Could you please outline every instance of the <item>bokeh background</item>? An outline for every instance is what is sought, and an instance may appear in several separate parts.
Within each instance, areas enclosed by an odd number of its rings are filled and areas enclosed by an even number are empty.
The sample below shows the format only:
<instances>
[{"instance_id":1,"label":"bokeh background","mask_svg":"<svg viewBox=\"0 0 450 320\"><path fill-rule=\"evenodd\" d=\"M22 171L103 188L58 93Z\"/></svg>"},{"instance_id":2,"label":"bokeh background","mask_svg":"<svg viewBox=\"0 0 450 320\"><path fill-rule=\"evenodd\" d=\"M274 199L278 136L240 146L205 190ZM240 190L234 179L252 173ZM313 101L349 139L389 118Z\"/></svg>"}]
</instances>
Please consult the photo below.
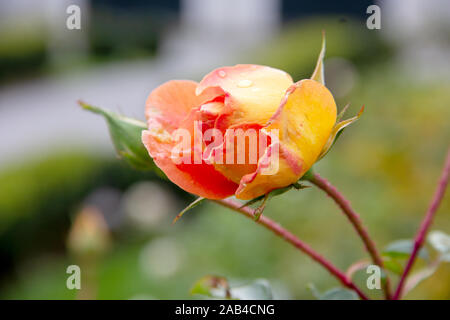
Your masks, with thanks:
<instances>
[{"instance_id":1,"label":"bokeh background","mask_svg":"<svg viewBox=\"0 0 450 320\"><path fill-rule=\"evenodd\" d=\"M321 30L327 34L326 80L340 107L351 102L348 115L355 114L364 103L366 107L363 117L344 133L329 155L316 165L316 170L340 188L351 201L381 248L394 240L412 238L432 196L450 140L450 3L444 0L410 1L180 0L140 1L109 0L0 1L0 299L64 299L87 298L110 299L186 299L195 280L212 273L244 282L267 278L278 298L313 299L307 285L312 284L322 291L337 285L336 280L305 256L251 221L212 203L205 203L195 208L172 227L172 218L194 198L151 172L144 173L133 170L116 158L103 119L83 111L75 103L79 99L143 120L145 98L153 89L168 79L201 79L202 75L219 66L241 63L265 64L286 70L297 80L311 76L320 47ZM270 202L264 213L292 231L343 269L367 256L351 227L332 201L314 188L284 194ZM405 298L450 299L450 264L443 264L434 275L420 285ZM450 198L447 194L432 227L450 234ZM82 291L68 290L66 268L72 264L80 265L83 274ZM81 6L82 30L68 30L66 8L72 4ZM381 7L381 30L367 30L367 7L374 3Z\"/></svg>"}]
</instances>

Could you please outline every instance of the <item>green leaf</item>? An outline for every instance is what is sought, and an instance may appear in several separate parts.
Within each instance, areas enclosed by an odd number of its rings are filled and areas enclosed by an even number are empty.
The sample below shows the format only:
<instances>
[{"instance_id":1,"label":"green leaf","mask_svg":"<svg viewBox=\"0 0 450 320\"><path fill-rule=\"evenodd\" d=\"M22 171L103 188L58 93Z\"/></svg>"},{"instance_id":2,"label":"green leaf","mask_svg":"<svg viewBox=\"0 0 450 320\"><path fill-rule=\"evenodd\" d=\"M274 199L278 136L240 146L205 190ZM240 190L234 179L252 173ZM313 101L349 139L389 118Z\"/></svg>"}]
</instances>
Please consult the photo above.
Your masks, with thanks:
<instances>
[{"instance_id":1,"label":"green leaf","mask_svg":"<svg viewBox=\"0 0 450 320\"><path fill-rule=\"evenodd\" d=\"M252 281L228 281L225 277L210 275L208 275L198 280L190 290L191 295L194 295L201 298L218 299L228 299L251 300L273 300L273 295L271 287L268 281L264 279L259 279Z\"/></svg>"},{"instance_id":2,"label":"green leaf","mask_svg":"<svg viewBox=\"0 0 450 320\"><path fill-rule=\"evenodd\" d=\"M439 260L437 260L433 263L423 269L418 271L414 273L408 277L404 287L404 294L406 294L417 286L419 283L433 275L437 269L439 264Z\"/></svg>"},{"instance_id":3,"label":"green leaf","mask_svg":"<svg viewBox=\"0 0 450 320\"><path fill-rule=\"evenodd\" d=\"M363 259L354 263L347 269L346 274L348 278L352 279L354 275L358 272L364 270L367 274L367 269L371 264L372 266L372 262L367 259ZM386 276L385 269L389 269L386 266L386 261L383 262L385 262L384 269L382 269L381 270L381 278L383 282L386 280Z\"/></svg>"},{"instance_id":4,"label":"green leaf","mask_svg":"<svg viewBox=\"0 0 450 320\"><path fill-rule=\"evenodd\" d=\"M317 161L323 158L329 151L343 132L346 127L347 127L358 120L364 111L364 105L360 110L357 115L349 119L336 123L332 130L331 134L320 154ZM338 117L338 119L340 119L339 117L342 117L342 111L341 113ZM347 107L346 108L345 106L343 111L344 113Z\"/></svg>"},{"instance_id":5,"label":"green leaf","mask_svg":"<svg viewBox=\"0 0 450 320\"><path fill-rule=\"evenodd\" d=\"M402 274L404 269L402 265L397 259L386 256L385 256L383 260L385 269L386 269L395 273L396 274L400 275Z\"/></svg>"},{"instance_id":6,"label":"green leaf","mask_svg":"<svg viewBox=\"0 0 450 320\"><path fill-rule=\"evenodd\" d=\"M260 201L262 201L262 203L255 209L254 216L255 221L258 221L266 206L268 200L272 199L273 197L278 196L285 193L291 189L294 188L298 190L306 188L309 188L309 186L302 185L302 184L297 182L295 183L290 185L286 187L273 190L266 194L255 198L244 203L240 208L243 208L254 204Z\"/></svg>"},{"instance_id":7,"label":"green leaf","mask_svg":"<svg viewBox=\"0 0 450 320\"><path fill-rule=\"evenodd\" d=\"M436 250L442 254L445 254L450 253L450 236L445 233L441 231L433 231L428 235L427 239L431 246Z\"/></svg>"},{"instance_id":8,"label":"green leaf","mask_svg":"<svg viewBox=\"0 0 450 320\"><path fill-rule=\"evenodd\" d=\"M324 64L323 62L325 54L326 48L326 44L325 33L323 30L322 35L322 41L321 50L319 54L315 69L311 77L311 79L319 82L325 85L324 68Z\"/></svg>"},{"instance_id":9,"label":"green leaf","mask_svg":"<svg viewBox=\"0 0 450 320\"><path fill-rule=\"evenodd\" d=\"M348 278L349 276L350 280L356 272L363 269L366 269L371 263L369 260L365 259L363 260L361 260L354 263L347 269L346 274Z\"/></svg>"},{"instance_id":10,"label":"green leaf","mask_svg":"<svg viewBox=\"0 0 450 320\"><path fill-rule=\"evenodd\" d=\"M359 300L358 296L354 291L342 288L334 288L327 291L323 294L320 296L320 300Z\"/></svg>"},{"instance_id":11,"label":"green leaf","mask_svg":"<svg viewBox=\"0 0 450 320\"><path fill-rule=\"evenodd\" d=\"M146 125L144 122L134 119L125 117L107 110L87 104L79 100L79 105L84 109L103 116L107 123L111 137L117 153L120 157L136 169L145 170L151 169L159 171L147 151L141 140L142 131L147 129Z\"/></svg>"},{"instance_id":12,"label":"green leaf","mask_svg":"<svg viewBox=\"0 0 450 320\"><path fill-rule=\"evenodd\" d=\"M272 289L269 282L264 279L258 279L253 281L241 283L231 281L230 290L232 298L242 300L274 300Z\"/></svg>"},{"instance_id":13,"label":"green leaf","mask_svg":"<svg viewBox=\"0 0 450 320\"><path fill-rule=\"evenodd\" d=\"M224 277L212 275L207 275L198 280L193 286L190 291L190 295L196 295L201 297L216 298L218 299L223 298L231 299L231 295L229 285L227 279Z\"/></svg>"},{"instance_id":14,"label":"green leaf","mask_svg":"<svg viewBox=\"0 0 450 320\"><path fill-rule=\"evenodd\" d=\"M313 283L309 283L307 286L307 290L308 288L315 299L316 298L318 301L322 295L315 285Z\"/></svg>"},{"instance_id":15,"label":"green leaf","mask_svg":"<svg viewBox=\"0 0 450 320\"><path fill-rule=\"evenodd\" d=\"M411 240L397 240L397 241L390 243L383 252L383 255L388 257L395 258L408 258L410 255L412 251L414 246L414 242ZM423 248L419 250L418 257L419 257L425 260L429 260L429 255L427 250L423 246Z\"/></svg>"},{"instance_id":16,"label":"green leaf","mask_svg":"<svg viewBox=\"0 0 450 320\"><path fill-rule=\"evenodd\" d=\"M202 197L199 197L191 203L180 212L173 220L172 224L175 224L184 214L185 213L199 204L205 200L207 200L206 199Z\"/></svg>"},{"instance_id":17,"label":"green leaf","mask_svg":"<svg viewBox=\"0 0 450 320\"><path fill-rule=\"evenodd\" d=\"M416 272L409 276L405 284L404 290L405 294L410 291L414 289L419 283L428 278L434 274L438 268L441 262L450 262L450 237L445 233L441 231L431 231L428 236L427 239L429 243L439 254L434 261L424 268Z\"/></svg>"},{"instance_id":18,"label":"green leaf","mask_svg":"<svg viewBox=\"0 0 450 320\"><path fill-rule=\"evenodd\" d=\"M312 282L307 287L311 292L314 297L319 300L359 300L359 299L358 295L354 291L347 289L338 287L330 289L324 293L321 293Z\"/></svg>"}]
</instances>

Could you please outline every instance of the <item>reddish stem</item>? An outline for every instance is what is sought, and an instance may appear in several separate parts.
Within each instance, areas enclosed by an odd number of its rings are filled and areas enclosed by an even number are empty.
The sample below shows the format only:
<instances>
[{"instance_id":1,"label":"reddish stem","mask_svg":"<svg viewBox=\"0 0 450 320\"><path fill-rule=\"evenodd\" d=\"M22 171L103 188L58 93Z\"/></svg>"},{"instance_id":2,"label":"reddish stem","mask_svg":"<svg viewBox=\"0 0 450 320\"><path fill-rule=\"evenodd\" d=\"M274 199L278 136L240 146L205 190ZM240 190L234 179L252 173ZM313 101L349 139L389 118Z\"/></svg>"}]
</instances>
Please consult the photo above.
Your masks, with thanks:
<instances>
[{"instance_id":1,"label":"reddish stem","mask_svg":"<svg viewBox=\"0 0 450 320\"><path fill-rule=\"evenodd\" d=\"M327 180L316 173L308 180L328 194L333 199L350 221L362 240L374 263L384 269L384 264L380 254L379 253L374 242L370 237L358 214L353 209L349 201ZM391 294L390 289L389 279L386 275L386 280L384 284L384 290L386 299L390 299Z\"/></svg>"},{"instance_id":2,"label":"reddish stem","mask_svg":"<svg viewBox=\"0 0 450 320\"><path fill-rule=\"evenodd\" d=\"M293 234L266 216L261 216L256 222L291 244L306 254L325 268L334 276L346 287L356 292L361 299L367 300L368 298L352 281L345 273L340 270L329 261L311 248L310 246L299 239ZM247 207L242 208L240 203L231 199L226 199L224 200L215 200L215 202L240 213L251 219L254 219L254 209Z\"/></svg>"},{"instance_id":3,"label":"reddish stem","mask_svg":"<svg viewBox=\"0 0 450 320\"><path fill-rule=\"evenodd\" d=\"M396 300L401 298L402 290L409 272L412 268L417 256L419 251L423 245L425 241L428 230L431 225L434 216L444 196L446 188L447 187L450 173L450 148L447 153L446 161L442 172L441 177L433 198L426 214L423 220L415 237L413 249L400 280L395 293L393 297Z\"/></svg>"}]
</instances>

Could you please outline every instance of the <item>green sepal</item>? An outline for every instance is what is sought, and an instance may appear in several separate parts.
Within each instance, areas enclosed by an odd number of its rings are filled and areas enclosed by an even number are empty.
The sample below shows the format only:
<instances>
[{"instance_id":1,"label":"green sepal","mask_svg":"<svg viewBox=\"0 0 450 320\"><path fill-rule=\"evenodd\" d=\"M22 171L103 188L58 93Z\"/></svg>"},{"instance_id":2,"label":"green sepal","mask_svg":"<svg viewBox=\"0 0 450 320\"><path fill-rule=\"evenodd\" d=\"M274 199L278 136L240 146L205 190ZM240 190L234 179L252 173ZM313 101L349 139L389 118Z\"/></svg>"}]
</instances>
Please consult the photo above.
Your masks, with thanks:
<instances>
[{"instance_id":1,"label":"green sepal","mask_svg":"<svg viewBox=\"0 0 450 320\"><path fill-rule=\"evenodd\" d=\"M206 199L202 197L198 197L197 199L192 202L186 207L173 219L172 224L176 223L185 213L199 204L205 200L207 200Z\"/></svg>"},{"instance_id":2,"label":"green sepal","mask_svg":"<svg viewBox=\"0 0 450 320\"><path fill-rule=\"evenodd\" d=\"M314 171L313 167L312 167L298 180L301 181L311 181L314 177L315 172Z\"/></svg>"},{"instance_id":3,"label":"green sepal","mask_svg":"<svg viewBox=\"0 0 450 320\"><path fill-rule=\"evenodd\" d=\"M311 77L311 79L319 82L324 85L325 85L324 69L324 64L323 62L325 54L326 48L326 44L325 33L323 30L322 35L322 41L321 50L319 54L316 66Z\"/></svg>"},{"instance_id":4,"label":"green sepal","mask_svg":"<svg viewBox=\"0 0 450 320\"><path fill-rule=\"evenodd\" d=\"M111 138L115 147L117 153L119 157L135 168L141 170L157 169L152 159L142 142L142 131L147 129L146 124L141 121L123 116L105 109L93 106L80 101L79 100L79 105L84 109L100 115L104 117L107 123Z\"/></svg>"},{"instance_id":5,"label":"green sepal","mask_svg":"<svg viewBox=\"0 0 450 320\"><path fill-rule=\"evenodd\" d=\"M353 117L343 121L336 123L332 130L332 131L329 138L321 152L319 156L317 161L323 158L330 150L342 133L343 133L344 129L350 125L358 120L364 111L364 106L362 106L362 107L356 116ZM339 121L348 106L346 106L341 113L337 116L337 121Z\"/></svg>"},{"instance_id":6,"label":"green sepal","mask_svg":"<svg viewBox=\"0 0 450 320\"><path fill-rule=\"evenodd\" d=\"M298 190L302 189L309 188L309 186L304 185L298 182L296 182L286 187L275 189L265 194L248 201L239 208L243 208L251 205L256 203L260 201L262 201L262 203L255 209L254 213L254 217L255 221L258 221L264 210L268 201L269 200L274 197L285 193L293 188L297 189Z\"/></svg>"}]
</instances>

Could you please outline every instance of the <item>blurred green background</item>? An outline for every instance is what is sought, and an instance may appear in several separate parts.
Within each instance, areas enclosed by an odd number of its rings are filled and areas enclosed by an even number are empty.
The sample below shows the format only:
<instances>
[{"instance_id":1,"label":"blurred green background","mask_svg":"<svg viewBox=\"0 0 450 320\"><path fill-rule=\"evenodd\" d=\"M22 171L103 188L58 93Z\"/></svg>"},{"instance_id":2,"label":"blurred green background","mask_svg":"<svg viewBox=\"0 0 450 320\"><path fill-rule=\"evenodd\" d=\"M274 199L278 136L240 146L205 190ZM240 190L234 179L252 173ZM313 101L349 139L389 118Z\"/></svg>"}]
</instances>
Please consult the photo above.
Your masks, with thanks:
<instances>
[{"instance_id":1,"label":"blurred green background","mask_svg":"<svg viewBox=\"0 0 450 320\"><path fill-rule=\"evenodd\" d=\"M18 152L0 163L0 299L64 299L85 298L112 299L191 299L189 291L195 281L208 273L241 280L268 279L278 298L313 299L307 284L314 284L321 292L338 285L337 281L310 259L250 220L212 203L202 203L172 226L171 221L194 197L150 172L142 173L129 168L112 154L112 145L106 145L110 152L98 151L68 142L28 151L16 145ZM232 61L270 65L287 71L297 80L310 76L320 47L321 30L325 30L327 38L326 80L340 108L351 102L347 117L354 114L365 104L365 111L361 119L344 133L330 153L315 166L316 171L336 185L350 200L381 249L394 240L412 238L433 194L450 140L450 76L440 73L422 74L410 56L402 55L409 44L382 36L381 31L368 30L365 25L365 9L370 1L357 7L345 2L341 11L331 6L329 12L299 10L299 14L286 15L286 7L299 8L290 1L285 1L279 30L265 41L246 48ZM120 0L110 8L102 1L91 1L91 17L98 17L90 27L88 51L56 65L47 51L45 32L27 32L0 37L0 78L4 93L26 81L43 81L51 77L87 72L91 69L141 59L157 59L165 34L160 31L173 28L178 18L170 13L181 9L175 1L169 7L129 8ZM354 262L367 257L362 245L348 222L331 200L314 187L298 191L291 191L270 201L264 213L280 223L344 270ZM450 269L448 263L441 265L435 274L405 297L413 299L450 299ZM66 289L66 267L76 263L86 273L81 292ZM450 198L447 193L431 229L450 233ZM91 210L100 214L100 221L88 219L83 227L73 227L78 216ZM424 62L427 71L442 69L432 59ZM207 70L196 69L190 77L198 81ZM15 131L4 138L14 145ZM155 17L149 25L143 17L147 13ZM39 120L23 119L39 129ZM120 111L131 116L136 116L123 105ZM94 124L106 133L106 126L99 121ZM360 273L356 280L363 286L365 276ZM68 97L71 108L76 109L74 100ZM7 107L0 104L0 118ZM444 29L443 34L448 37L449 29ZM126 89L119 95L128 96ZM142 93L143 99L150 91Z\"/></svg>"}]
</instances>

